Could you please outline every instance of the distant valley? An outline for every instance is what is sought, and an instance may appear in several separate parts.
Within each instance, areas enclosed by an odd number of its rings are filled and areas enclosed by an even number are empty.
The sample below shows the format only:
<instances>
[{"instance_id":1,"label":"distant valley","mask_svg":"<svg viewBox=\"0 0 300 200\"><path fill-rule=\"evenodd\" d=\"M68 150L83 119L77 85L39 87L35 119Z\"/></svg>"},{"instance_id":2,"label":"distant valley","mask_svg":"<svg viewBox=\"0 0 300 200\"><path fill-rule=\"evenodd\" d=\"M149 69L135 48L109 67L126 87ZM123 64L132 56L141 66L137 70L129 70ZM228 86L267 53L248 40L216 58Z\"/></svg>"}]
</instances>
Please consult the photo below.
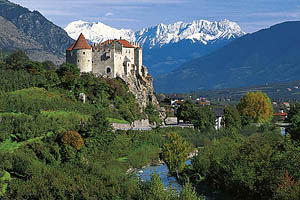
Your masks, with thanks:
<instances>
[{"instance_id":1,"label":"distant valley","mask_svg":"<svg viewBox=\"0 0 300 200\"><path fill-rule=\"evenodd\" d=\"M293 22L287 22L275 25L267 29L264 29L252 34L248 34L215 51L210 54L186 63L181 66L167 75L158 79L155 83L156 91L165 92L184 92L211 89L230 88L280 82L298 80L300 73L300 22L295 21Z\"/></svg>"}]
</instances>

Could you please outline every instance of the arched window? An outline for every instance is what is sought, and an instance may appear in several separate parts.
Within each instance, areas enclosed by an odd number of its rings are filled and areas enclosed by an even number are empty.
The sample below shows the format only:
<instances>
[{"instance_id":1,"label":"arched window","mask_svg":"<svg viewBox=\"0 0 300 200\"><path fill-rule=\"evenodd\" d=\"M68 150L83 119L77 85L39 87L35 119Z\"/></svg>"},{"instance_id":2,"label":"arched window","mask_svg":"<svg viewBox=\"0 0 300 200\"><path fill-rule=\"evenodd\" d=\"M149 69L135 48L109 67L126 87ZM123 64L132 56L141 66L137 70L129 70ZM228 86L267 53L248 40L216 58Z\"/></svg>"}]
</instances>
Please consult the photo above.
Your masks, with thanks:
<instances>
[{"instance_id":1,"label":"arched window","mask_svg":"<svg viewBox=\"0 0 300 200\"><path fill-rule=\"evenodd\" d=\"M106 68L106 72L107 74L111 73L111 68L109 67Z\"/></svg>"}]
</instances>

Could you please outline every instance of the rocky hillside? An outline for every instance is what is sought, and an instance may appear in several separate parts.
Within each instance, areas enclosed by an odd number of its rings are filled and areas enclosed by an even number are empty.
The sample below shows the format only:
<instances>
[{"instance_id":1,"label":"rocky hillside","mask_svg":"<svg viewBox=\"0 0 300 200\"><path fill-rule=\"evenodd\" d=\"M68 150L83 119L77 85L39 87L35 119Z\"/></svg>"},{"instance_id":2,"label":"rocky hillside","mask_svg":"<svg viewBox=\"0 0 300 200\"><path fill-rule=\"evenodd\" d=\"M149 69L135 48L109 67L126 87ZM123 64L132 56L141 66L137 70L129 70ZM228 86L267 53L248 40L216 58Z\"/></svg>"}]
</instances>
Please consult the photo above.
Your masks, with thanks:
<instances>
[{"instance_id":1,"label":"rocky hillside","mask_svg":"<svg viewBox=\"0 0 300 200\"><path fill-rule=\"evenodd\" d=\"M182 92L201 89L231 88L245 86L258 85L262 84L286 81L299 80L300 72L300 21L285 22L257 32L252 34L248 34L219 49L211 54L186 63L178 69L159 79L156 83L155 87L158 91L165 92Z\"/></svg>"},{"instance_id":2,"label":"rocky hillside","mask_svg":"<svg viewBox=\"0 0 300 200\"><path fill-rule=\"evenodd\" d=\"M211 52L214 50L227 44L233 40L242 36L245 34L237 24L228 20L212 22L205 20L197 20L190 23L178 22L169 25L161 24L135 32L131 30L125 29L119 30L108 26L100 22L96 23L92 23L81 21L76 21L69 24L65 29L71 38L76 39L80 33L84 34L88 40L95 43L99 43L108 39L123 38L132 41L138 41L143 48L144 60L144 64L148 67L149 71L155 78L160 75L171 71L179 66L183 63Z\"/></svg>"},{"instance_id":3,"label":"rocky hillside","mask_svg":"<svg viewBox=\"0 0 300 200\"><path fill-rule=\"evenodd\" d=\"M37 11L31 11L19 5L17 5L6 0L0 0L0 15L2 18L0 41L0 48L12 50L17 49L22 49L26 51L31 58L40 61L44 60L49 59L55 62L55 63L59 63L65 60L65 50L68 46L72 44L73 40L69 37L65 31L48 20ZM23 43L26 43L26 45L19 45Z\"/></svg>"}]
</instances>

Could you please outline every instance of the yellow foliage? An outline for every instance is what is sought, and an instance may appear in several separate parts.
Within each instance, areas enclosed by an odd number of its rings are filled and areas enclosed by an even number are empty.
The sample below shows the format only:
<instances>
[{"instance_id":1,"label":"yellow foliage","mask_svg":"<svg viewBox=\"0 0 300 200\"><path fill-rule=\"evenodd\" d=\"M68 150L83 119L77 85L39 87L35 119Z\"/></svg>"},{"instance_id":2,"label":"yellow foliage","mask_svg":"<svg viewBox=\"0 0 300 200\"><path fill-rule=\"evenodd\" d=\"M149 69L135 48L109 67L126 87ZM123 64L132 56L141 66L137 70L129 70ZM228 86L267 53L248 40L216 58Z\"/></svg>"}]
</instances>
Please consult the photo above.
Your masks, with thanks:
<instances>
[{"instance_id":1,"label":"yellow foliage","mask_svg":"<svg viewBox=\"0 0 300 200\"><path fill-rule=\"evenodd\" d=\"M84 144L84 140L83 139L79 133L75 131L69 131L64 134L64 135L61 139L62 143L66 145L69 145L76 149L76 150L80 150Z\"/></svg>"},{"instance_id":2,"label":"yellow foliage","mask_svg":"<svg viewBox=\"0 0 300 200\"><path fill-rule=\"evenodd\" d=\"M271 119L273 114L273 108L271 102L269 98L265 93L259 92L247 92L246 95L241 98L240 102L237 107L241 115L252 121L256 123L262 123L266 121Z\"/></svg>"}]
</instances>

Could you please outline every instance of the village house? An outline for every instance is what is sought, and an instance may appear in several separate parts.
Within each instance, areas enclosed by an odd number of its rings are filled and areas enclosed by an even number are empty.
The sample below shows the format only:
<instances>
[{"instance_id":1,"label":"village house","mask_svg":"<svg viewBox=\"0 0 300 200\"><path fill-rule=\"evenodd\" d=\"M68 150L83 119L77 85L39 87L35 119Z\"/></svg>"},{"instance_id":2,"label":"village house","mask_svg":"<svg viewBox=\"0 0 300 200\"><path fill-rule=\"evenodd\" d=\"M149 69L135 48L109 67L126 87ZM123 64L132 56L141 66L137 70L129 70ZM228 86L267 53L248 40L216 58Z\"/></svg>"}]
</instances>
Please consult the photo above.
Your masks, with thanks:
<instances>
[{"instance_id":1,"label":"village house","mask_svg":"<svg viewBox=\"0 0 300 200\"><path fill-rule=\"evenodd\" d=\"M215 108L216 109L213 109L214 114L215 112L215 128L216 130L220 130L224 125L223 124L224 112L224 108Z\"/></svg>"}]
</instances>

